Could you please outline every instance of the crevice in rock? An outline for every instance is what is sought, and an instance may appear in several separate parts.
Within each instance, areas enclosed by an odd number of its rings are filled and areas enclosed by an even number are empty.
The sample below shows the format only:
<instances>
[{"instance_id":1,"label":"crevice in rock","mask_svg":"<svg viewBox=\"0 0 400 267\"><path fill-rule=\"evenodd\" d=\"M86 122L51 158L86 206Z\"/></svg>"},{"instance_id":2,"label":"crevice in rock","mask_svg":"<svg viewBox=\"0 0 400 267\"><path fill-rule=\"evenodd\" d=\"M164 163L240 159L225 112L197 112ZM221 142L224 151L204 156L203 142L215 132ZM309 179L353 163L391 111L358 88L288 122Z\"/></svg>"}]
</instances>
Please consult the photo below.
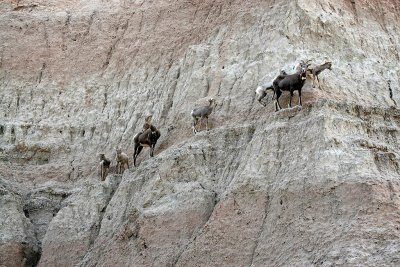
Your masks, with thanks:
<instances>
[{"instance_id":1,"label":"crevice in rock","mask_svg":"<svg viewBox=\"0 0 400 267\"><path fill-rule=\"evenodd\" d=\"M0 70L2 68L3 62L4 52L4 48L2 48L0 56Z\"/></svg>"},{"instance_id":2,"label":"crevice in rock","mask_svg":"<svg viewBox=\"0 0 400 267\"><path fill-rule=\"evenodd\" d=\"M39 73L38 79L38 83L41 83L42 78L43 74L44 71L46 67L46 63L43 63L41 69Z\"/></svg>"},{"instance_id":3,"label":"crevice in rock","mask_svg":"<svg viewBox=\"0 0 400 267\"><path fill-rule=\"evenodd\" d=\"M122 180L122 175L114 175L114 177L121 177L121 179L116 179L115 181L115 185L110 185L111 187L111 191L108 198L107 199L105 204L100 212L100 217L98 221L91 226L90 231L89 246L85 254L82 259L83 260L85 259L86 255L90 254L94 246L96 240L100 232L101 227L104 216L105 213L108 206L119 186Z\"/></svg>"},{"instance_id":4,"label":"crevice in rock","mask_svg":"<svg viewBox=\"0 0 400 267\"><path fill-rule=\"evenodd\" d=\"M17 96L16 105L17 111L19 109L20 105L20 92L17 92Z\"/></svg>"},{"instance_id":5,"label":"crevice in rock","mask_svg":"<svg viewBox=\"0 0 400 267\"><path fill-rule=\"evenodd\" d=\"M84 34L84 36L88 35L90 32L90 30L92 26L94 19L97 14L97 11L93 11L91 15L90 16L88 23L88 26Z\"/></svg>"},{"instance_id":6,"label":"crevice in rock","mask_svg":"<svg viewBox=\"0 0 400 267\"><path fill-rule=\"evenodd\" d=\"M39 6L36 4L31 4L29 5L18 5L12 9L14 10L12 11L22 11L26 10L30 12L35 8Z\"/></svg>"},{"instance_id":7,"label":"crevice in rock","mask_svg":"<svg viewBox=\"0 0 400 267\"><path fill-rule=\"evenodd\" d=\"M71 17L71 16L70 12L67 12L66 20L65 21L64 26L67 27L70 25Z\"/></svg>"},{"instance_id":8,"label":"crevice in rock","mask_svg":"<svg viewBox=\"0 0 400 267\"><path fill-rule=\"evenodd\" d=\"M25 196L24 204L22 209L26 218L29 220L31 228L33 232L33 236L28 236L26 241L23 242L24 247L23 252L26 260L25 265L31 267L37 266L40 260L42 252L42 241L47 231L48 226L60 209L63 201L71 194L67 192L55 192L52 188L48 188L41 191L31 192Z\"/></svg>"},{"instance_id":9,"label":"crevice in rock","mask_svg":"<svg viewBox=\"0 0 400 267\"><path fill-rule=\"evenodd\" d=\"M396 107L397 105L397 104L395 100L393 98L393 91L391 86L391 82L389 79L387 82L388 85L389 95L391 99L395 105Z\"/></svg>"},{"instance_id":10,"label":"crevice in rock","mask_svg":"<svg viewBox=\"0 0 400 267\"><path fill-rule=\"evenodd\" d=\"M252 266L255 257L255 253L259 244L262 233L263 233L266 222L266 220L268 216L268 212L270 208L270 198L268 194L266 197L266 201L265 206L264 215L261 226L257 235L254 246L252 250L250 266Z\"/></svg>"},{"instance_id":11,"label":"crevice in rock","mask_svg":"<svg viewBox=\"0 0 400 267\"><path fill-rule=\"evenodd\" d=\"M13 126L11 129L11 143L14 144L16 140L15 129Z\"/></svg>"},{"instance_id":12,"label":"crevice in rock","mask_svg":"<svg viewBox=\"0 0 400 267\"><path fill-rule=\"evenodd\" d=\"M128 27L129 27L129 23L135 12L132 12L129 17L125 22L124 24L121 23L119 24L122 24L121 29L122 29L122 33L118 36L117 35L119 27L117 28L117 32L115 36L112 38L115 38L115 41L113 41L111 46L108 52L107 51L107 56L105 61L103 65L103 70L105 70L108 66L110 63L111 58L114 52L117 45L123 38L125 34Z\"/></svg>"},{"instance_id":13,"label":"crevice in rock","mask_svg":"<svg viewBox=\"0 0 400 267\"><path fill-rule=\"evenodd\" d=\"M105 108L107 104L108 95L106 91L104 94L104 97L103 106L102 113L103 113Z\"/></svg>"},{"instance_id":14,"label":"crevice in rock","mask_svg":"<svg viewBox=\"0 0 400 267\"><path fill-rule=\"evenodd\" d=\"M220 201L220 200L217 193L214 191L212 191L214 195L213 196L213 206L207 218L202 226L201 226L197 232L194 232L189 240L190 240L180 251L176 257L177 258L173 261L172 266L176 266L180 259L183 254L192 243L203 233L202 229L204 229L204 226L208 224L213 214L216 207ZM200 185L204 190L204 188L200 183Z\"/></svg>"}]
</instances>

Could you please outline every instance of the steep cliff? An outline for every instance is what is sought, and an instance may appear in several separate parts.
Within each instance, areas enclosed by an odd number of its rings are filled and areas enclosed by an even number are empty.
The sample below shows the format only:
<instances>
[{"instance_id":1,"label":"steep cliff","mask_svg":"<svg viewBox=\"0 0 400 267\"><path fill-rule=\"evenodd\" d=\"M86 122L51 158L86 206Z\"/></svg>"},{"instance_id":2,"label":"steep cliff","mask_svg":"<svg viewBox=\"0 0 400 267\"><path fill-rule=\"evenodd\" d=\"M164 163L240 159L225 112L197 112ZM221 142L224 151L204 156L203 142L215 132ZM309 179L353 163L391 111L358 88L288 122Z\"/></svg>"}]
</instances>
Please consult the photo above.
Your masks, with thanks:
<instances>
[{"instance_id":1,"label":"steep cliff","mask_svg":"<svg viewBox=\"0 0 400 267\"><path fill-rule=\"evenodd\" d=\"M298 0L240 1L236 0L84 1L65 1L21 0L0 2L0 266L337 266L398 266L400 262L400 90L400 3L396 0ZM315 65L332 60L333 68L320 73L321 89L313 88L308 78L303 90L303 107L276 112L270 92L266 108L258 104L254 91L257 86L274 78L282 67L291 65L302 59L312 59ZM138 159L138 165L117 176L113 168L104 183L99 180L98 153L114 159L116 147L121 147L132 160L134 135L141 130L145 117L153 114L153 122L161 131L154 158L150 158L146 147ZM210 118L211 130L192 135L190 109L205 104L211 96L218 103ZM287 106L289 93L284 93L280 104Z\"/></svg>"}]
</instances>

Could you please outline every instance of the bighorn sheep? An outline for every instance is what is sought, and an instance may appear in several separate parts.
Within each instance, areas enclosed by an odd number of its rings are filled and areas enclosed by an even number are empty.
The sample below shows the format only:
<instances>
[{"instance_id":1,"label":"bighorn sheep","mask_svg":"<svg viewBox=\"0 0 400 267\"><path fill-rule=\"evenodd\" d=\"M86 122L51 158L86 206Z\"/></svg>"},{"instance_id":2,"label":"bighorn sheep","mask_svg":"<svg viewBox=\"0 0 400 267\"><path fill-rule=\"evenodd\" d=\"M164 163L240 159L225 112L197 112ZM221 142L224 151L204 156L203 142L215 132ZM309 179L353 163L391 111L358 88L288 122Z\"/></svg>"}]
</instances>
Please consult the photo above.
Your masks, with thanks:
<instances>
[{"instance_id":1,"label":"bighorn sheep","mask_svg":"<svg viewBox=\"0 0 400 267\"><path fill-rule=\"evenodd\" d=\"M208 128L208 116L212 113L213 109L216 105L215 99L211 98L209 100L209 105L196 108L191 111L191 115L193 119L193 133L195 134L199 131L197 131L195 126L196 126L199 120L200 120L200 128L201 130L202 122L202 121L205 117L206 121L206 130L210 130Z\"/></svg>"},{"instance_id":2,"label":"bighorn sheep","mask_svg":"<svg viewBox=\"0 0 400 267\"><path fill-rule=\"evenodd\" d=\"M100 154L100 158L101 174L101 180L104 181L108 174L109 169L111 164L111 161L105 157L105 154Z\"/></svg>"},{"instance_id":3,"label":"bighorn sheep","mask_svg":"<svg viewBox=\"0 0 400 267\"><path fill-rule=\"evenodd\" d=\"M150 156L153 157L154 151L155 146L157 142L161 135L160 131L150 124L148 128L144 131L137 134L134 138L134 156L133 154L134 162L134 166L136 166L136 159L140 152L142 151L143 147L150 147Z\"/></svg>"},{"instance_id":4,"label":"bighorn sheep","mask_svg":"<svg viewBox=\"0 0 400 267\"><path fill-rule=\"evenodd\" d=\"M314 67L309 69L309 70L313 76L313 88L315 88L315 78L317 78L318 84L318 88L320 88L320 82L318 76L320 73L326 69L327 69L331 70L332 64L332 62L325 62L324 64L318 65Z\"/></svg>"},{"instance_id":5,"label":"bighorn sheep","mask_svg":"<svg viewBox=\"0 0 400 267\"><path fill-rule=\"evenodd\" d=\"M290 93L289 107L291 107L291 102L293 94L294 91L297 90L299 94L299 105L301 106L302 105L301 98L301 90L305 82L307 75L306 77L307 68L310 64L309 65L307 60L307 62L302 61L300 62L301 66L301 71L294 74L288 75L279 75L273 82L273 84L274 90L277 96L275 104L276 110L277 112L278 110L278 106L280 110L282 108L281 107L279 103L279 98L281 95L283 90L284 91L289 91Z\"/></svg>"},{"instance_id":6,"label":"bighorn sheep","mask_svg":"<svg viewBox=\"0 0 400 267\"><path fill-rule=\"evenodd\" d=\"M125 172L125 165L127 165L128 170L129 168L128 156L124 153L118 148L116 151L116 163L117 161L116 170L117 174L119 173L123 173L124 170ZM122 170L123 167L123 172Z\"/></svg>"}]
</instances>

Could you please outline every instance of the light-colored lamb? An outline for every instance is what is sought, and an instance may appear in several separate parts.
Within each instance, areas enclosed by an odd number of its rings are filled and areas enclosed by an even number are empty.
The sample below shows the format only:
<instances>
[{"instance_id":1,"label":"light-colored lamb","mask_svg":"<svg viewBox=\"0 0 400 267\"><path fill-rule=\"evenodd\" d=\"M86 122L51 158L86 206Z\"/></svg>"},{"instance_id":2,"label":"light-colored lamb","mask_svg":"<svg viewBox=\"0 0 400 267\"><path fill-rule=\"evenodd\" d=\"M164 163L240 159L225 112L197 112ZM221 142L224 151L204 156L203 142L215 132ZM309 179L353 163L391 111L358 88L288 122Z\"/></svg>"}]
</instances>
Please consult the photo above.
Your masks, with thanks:
<instances>
[{"instance_id":1,"label":"light-colored lamb","mask_svg":"<svg viewBox=\"0 0 400 267\"><path fill-rule=\"evenodd\" d=\"M129 170L129 163L128 156L124 153L118 148L116 151L116 163L117 161L116 170L117 174L119 173L123 173L124 170L125 172L125 164ZM123 167L123 172L122 170Z\"/></svg>"}]
</instances>

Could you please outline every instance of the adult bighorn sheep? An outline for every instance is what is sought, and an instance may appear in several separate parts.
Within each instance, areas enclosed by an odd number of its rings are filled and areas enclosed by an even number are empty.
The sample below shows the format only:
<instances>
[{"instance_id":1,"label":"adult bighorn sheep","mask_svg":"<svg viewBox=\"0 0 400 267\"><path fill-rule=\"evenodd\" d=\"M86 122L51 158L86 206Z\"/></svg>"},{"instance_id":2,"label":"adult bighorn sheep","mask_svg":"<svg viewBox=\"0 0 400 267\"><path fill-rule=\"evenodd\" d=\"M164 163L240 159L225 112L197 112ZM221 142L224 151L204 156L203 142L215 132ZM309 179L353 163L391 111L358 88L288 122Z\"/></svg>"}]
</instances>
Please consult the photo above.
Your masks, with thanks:
<instances>
[{"instance_id":1,"label":"adult bighorn sheep","mask_svg":"<svg viewBox=\"0 0 400 267\"><path fill-rule=\"evenodd\" d=\"M211 113L212 113L213 109L216 105L215 99L211 98L207 101L209 101L209 105L196 108L191 111L191 115L193 119L193 127L192 125L193 132L195 135L198 131L196 130L196 126L200 119L200 128L201 130L202 122L202 121L205 117L206 121L206 128L207 132L209 130L208 125L208 118Z\"/></svg>"},{"instance_id":2,"label":"adult bighorn sheep","mask_svg":"<svg viewBox=\"0 0 400 267\"><path fill-rule=\"evenodd\" d=\"M320 88L320 82L318 76L320 73L326 69L332 70L331 69L332 65L332 62L325 62L324 64L318 65L312 68L309 68L309 70L313 76L313 88L315 88L315 78L317 78L318 84L318 88Z\"/></svg>"},{"instance_id":3,"label":"adult bighorn sheep","mask_svg":"<svg viewBox=\"0 0 400 267\"><path fill-rule=\"evenodd\" d=\"M129 159L127 155L121 151L122 150L118 148L116 151L116 163L117 161L116 170L117 174L119 173L123 173L124 170L125 172L125 165L127 165L128 170L129 168ZM123 172L122 170L123 167Z\"/></svg>"},{"instance_id":4,"label":"adult bighorn sheep","mask_svg":"<svg viewBox=\"0 0 400 267\"><path fill-rule=\"evenodd\" d=\"M100 154L100 158L101 174L101 180L104 181L108 174L109 169L111 164L111 161L105 157L105 154Z\"/></svg>"},{"instance_id":5,"label":"adult bighorn sheep","mask_svg":"<svg viewBox=\"0 0 400 267\"><path fill-rule=\"evenodd\" d=\"M273 82L274 90L277 96L275 104L276 110L281 109L279 102L279 98L283 91L289 91L290 93L289 107L291 107L291 103L294 91L297 90L299 95L299 105L302 106L301 97L301 90L304 84L307 77L306 73L309 65L308 60L307 62L301 61L300 64L301 67L299 72L289 75L279 75Z\"/></svg>"},{"instance_id":6,"label":"adult bighorn sheep","mask_svg":"<svg viewBox=\"0 0 400 267\"><path fill-rule=\"evenodd\" d=\"M136 159L140 152L142 151L143 147L150 147L150 156L153 157L154 153L154 149L158 139L160 138L161 134L159 130L155 127L153 125L149 124L149 128L148 128L142 132L138 133L134 138L134 156L133 154L134 162L134 166L136 166Z\"/></svg>"}]
</instances>

